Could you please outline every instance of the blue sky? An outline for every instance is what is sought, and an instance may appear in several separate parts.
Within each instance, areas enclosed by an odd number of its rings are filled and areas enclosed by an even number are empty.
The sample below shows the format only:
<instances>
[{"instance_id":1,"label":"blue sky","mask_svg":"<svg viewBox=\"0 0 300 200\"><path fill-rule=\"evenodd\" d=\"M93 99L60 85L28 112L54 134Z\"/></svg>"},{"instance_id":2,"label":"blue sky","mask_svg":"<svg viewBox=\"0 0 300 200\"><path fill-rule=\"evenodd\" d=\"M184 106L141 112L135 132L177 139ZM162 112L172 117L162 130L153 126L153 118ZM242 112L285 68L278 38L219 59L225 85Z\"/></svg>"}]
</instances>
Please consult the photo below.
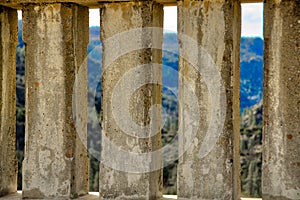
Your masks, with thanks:
<instances>
[{"instance_id":1,"label":"blue sky","mask_svg":"<svg viewBox=\"0 0 300 200\"><path fill-rule=\"evenodd\" d=\"M242 4L242 36L250 37L253 36L258 36L262 38L263 38L263 3L249 3L247 4Z\"/></svg>"},{"instance_id":2,"label":"blue sky","mask_svg":"<svg viewBox=\"0 0 300 200\"><path fill-rule=\"evenodd\" d=\"M249 3L247 4L242 4L242 36L246 37L250 37L257 36L262 38L263 36L263 3ZM173 32L177 32L177 9L174 5L170 7L165 7L164 10L164 29L169 32L171 31ZM89 18L90 20L90 26L99 26L100 21L99 16L99 10L97 9L91 9ZM19 11L19 19L21 18L21 14Z\"/></svg>"}]
</instances>

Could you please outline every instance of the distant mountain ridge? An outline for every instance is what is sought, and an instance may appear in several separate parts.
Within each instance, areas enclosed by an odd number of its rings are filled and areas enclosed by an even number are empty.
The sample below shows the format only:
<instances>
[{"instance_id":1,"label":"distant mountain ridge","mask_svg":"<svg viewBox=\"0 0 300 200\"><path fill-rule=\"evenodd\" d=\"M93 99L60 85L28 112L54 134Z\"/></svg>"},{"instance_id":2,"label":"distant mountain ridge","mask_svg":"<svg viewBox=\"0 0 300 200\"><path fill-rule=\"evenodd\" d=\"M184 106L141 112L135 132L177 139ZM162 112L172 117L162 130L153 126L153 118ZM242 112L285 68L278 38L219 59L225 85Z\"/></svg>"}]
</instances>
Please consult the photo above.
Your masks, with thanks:
<instances>
[{"instance_id":1,"label":"distant mountain ridge","mask_svg":"<svg viewBox=\"0 0 300 200\"><path fill-rule=\"evenodd\" d=\"M254 105L258 103L262 100L263 74L263 41L260 37L254 38L245 37L241 39L240 47L240 108L242 113L244 108L249 108ZM163 73L163 81L162 79L163 86L167 86L178 89L178 77L173 73L178 70L178 42L176 33L164 33L163 52L163 56L162 60L163 68L162 75ZM101 44L99 37L100 31L100 27L90 27L90 40L89 51L93 49L98 45ZM101 60L102 58L101 52L96 53L94 51L92 56L93 60ZM91 71L93 74L100 71ZM98 47L99 50L103 49Z\"/></svg>"},{"instance_id":2,"label":"distant mountain ridge","mask_svg":"<svg viewBox=\"0 0 300 200\"><path fill-rule=\"evenodd\" d=\"M240 46L241 46L240 51L240 103L241 113L244 108L249 108L254 105L258 103L262 100L263 80L263 51L264 53L263 44L263 40L260 38L242 38Z\"/></svg>"},{"instance_id":3,"label":"distant mountain ridge","mask_svg":"<svg viewBox=\"0 0 300 200\"><path fill-rule=\"evenodd\" d=\"M247 37L241 39L240 47L240 108L242 113L244 108L249 108L262 100L263 74L263 40L260 38L251 38ZM163 56L162 60L163 66L163 84L174 88L178 88L178 77L174 75L174 71L178 71L178 42L176 33L164 33ZM89 82L91 86L96 84L92 84L95 78L94 74L101 74L102 56L102 49L100 39L100 27L90 27L90 39L88 48L89 58L89 72L94 76L89 76ZM23 48L24 44L22 40L22 32L19 30L19 47ZM22 23L19 19L19 29L22 30Z\"/></svg>"}]
</instances>

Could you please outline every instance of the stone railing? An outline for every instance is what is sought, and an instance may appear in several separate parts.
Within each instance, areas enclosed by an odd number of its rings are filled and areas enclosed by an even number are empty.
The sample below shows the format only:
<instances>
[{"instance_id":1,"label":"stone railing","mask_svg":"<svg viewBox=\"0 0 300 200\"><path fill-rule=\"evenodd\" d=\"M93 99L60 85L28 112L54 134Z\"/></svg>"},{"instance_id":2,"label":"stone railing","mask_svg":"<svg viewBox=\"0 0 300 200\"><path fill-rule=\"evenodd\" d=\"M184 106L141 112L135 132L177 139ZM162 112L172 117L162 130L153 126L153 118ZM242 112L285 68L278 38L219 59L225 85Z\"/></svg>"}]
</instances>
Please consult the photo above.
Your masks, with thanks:
<instances>
[{"instance_id":1,"label":"stone railing","mask_svg":"<svg viewBox=\"0 0 300 200\"><path fill-rule=\"evenodd\" d=\"M99 181L100 185L99 192L101 199L160 199L162 195L162 154L168 150L162 147L160 130L161 124L161 54L163 34L163 5L178 5L179 75L179 158L177 188L179 199L240 199L239 120L239 58L241 23L241 2L237 0L197 0L123 1L79 0L0 0L0 74L1 78L0 91L0 197L17 192L17 162L15 156L15 113L16 77L15 54L17 42L17 9L22 9L23 17L23 38L26 49L26 119L25 158L23 162L23 180L22 197L29 199L64 199L81 197L88 194L88 160L86 147L87 127L87 70L88 18L89 8L100 7L101 29L101 38L103 46L102 92L102 145ZM265 50L264 75L264 121L263 162L263 199L300 199L300 91L300 0L266 0L264 7L264 28Z\"/></svg>"}]
</instances>

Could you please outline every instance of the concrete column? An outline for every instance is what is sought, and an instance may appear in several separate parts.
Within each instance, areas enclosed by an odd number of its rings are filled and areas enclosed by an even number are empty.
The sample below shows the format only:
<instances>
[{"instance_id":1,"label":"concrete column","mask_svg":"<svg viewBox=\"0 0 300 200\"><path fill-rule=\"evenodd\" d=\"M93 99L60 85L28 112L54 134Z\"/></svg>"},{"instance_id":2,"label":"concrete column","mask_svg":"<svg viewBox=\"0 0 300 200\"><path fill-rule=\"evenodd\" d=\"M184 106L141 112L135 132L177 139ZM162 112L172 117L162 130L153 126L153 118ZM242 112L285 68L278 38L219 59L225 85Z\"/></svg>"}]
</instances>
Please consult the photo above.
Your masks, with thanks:
<instances>
[{"instance_id":1,"label":"concrete column","mask_svg":"<svg viewBox=\"0 0 300 200\"><path fill-rule=\"evenodd\" d=\"M0 70L0 118L0 196L15 192L17 189L17 169L16 148L15 144L16 140L16 114L15 116L16 110L16 50L18 30L18 26L17 11L10 8L0 7Z\"/></svg>"},{"instance_id":2,"label":"concrete column","mask_svg":"<svg viewBox=\"0 0 300 200\"><path fill-rule=\"evenodd\" d=\"M178 199L239 199L240 187L239 132L239 68L240 16L240 2L236 0L206 0L200 1L184 0L178 2L179 73L179 145L178 188Z\"/></svg>"},{"instance_id":3,"label":"concrete column","mask_svg":"<svg viewBox=\"0 0 300 200\"><path fill-rule=\"evenodd\" d=\"M161 52L163 33L162 29L163 21L163 6L154 2L147 1L143 2L109 3L103 5L100 16L101 22L101 39L103 43L103 75L102 84L103 98L102 109L103 113L102 128L102 144L100 174L100 199L156 199L161 197L162 193L162 183L161 134L160 130L161 122L161 62L162 56Z\"/></svg>"},{"instance_id":4,"label":"concrete column","mask_svg":"<svg viewBox=\"0 0 300 200\"><path fill-rule=\"evenodd\" d=\"M277 0L267 0L264 5L264 30L265 50L264 73L264 91L263 104L264 108L263 153L262 187L263 199L269 200L275 200L300 199L300 1L296 0L285 1Z\"/></svg>"},{"instance_id":5,"label":"concrete column","mask_svg":"<svg viewBox=\"0 0 300 200\"><path fill-rule=\"evenodd\" d=\"M88 27L88 8L70 4L58 4L30 4L23 7L23 38L26 46L26 126L25 149L25 158L23 164L23 198L74 198L88 193L88 162L86 146L87 100L87 65L86 61L89 32Z\"/></svg>"}]
</instances>

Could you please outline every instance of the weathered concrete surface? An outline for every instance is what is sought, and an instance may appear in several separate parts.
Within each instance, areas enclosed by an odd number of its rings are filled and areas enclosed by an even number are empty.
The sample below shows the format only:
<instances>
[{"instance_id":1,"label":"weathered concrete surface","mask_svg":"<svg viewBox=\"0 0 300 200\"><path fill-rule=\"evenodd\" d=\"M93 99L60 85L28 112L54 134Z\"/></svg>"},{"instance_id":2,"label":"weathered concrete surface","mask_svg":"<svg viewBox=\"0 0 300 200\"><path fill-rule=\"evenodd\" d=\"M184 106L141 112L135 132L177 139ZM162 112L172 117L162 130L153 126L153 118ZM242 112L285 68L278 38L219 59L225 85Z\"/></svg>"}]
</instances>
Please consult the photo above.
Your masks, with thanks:
<instances>
[{"instance_id":1,"label":"weathered concrete surface","mask_svg":"<svg viewBox=\"0 0 300 200\"><path fill-rule=\"evenodd\" d=\"M25 158L23 164L23 198L68 198L88 194L88 163L86 145L87 99L87 65L86 61L89 32L88 27L88 8L77 6L73 4L45 4L41 5L27 5L23 10L23 38L26 45L26 119Z\"/></svg>"},{"instance_id":2,"label":"weathered concrete surface","mask_svg":"<svg viewBox=\"0 0 300 200\"><path fill-rule=\"evenodd\" d=\"M269 200L275 200L300 199L300 0L283 1L279 0L269 0L265 2L264 13L264 28L265 50L264 75L264 104L263 158L262 187L263 199Z\"/></svg>"},{"instance_id":3,"label":"weathered concrete surface","mask_svg":"<svg viewBox=\"0 0 300 200\"><path fill-rule=\"evenodd\" d=\"M94 200L99 199L99 193L97 192L89 192L89 195L87 195L77 198L78 199ZM18 191L18 193L11 194L4 197L0 197L1 200L3 199L8 200L20 200L21 198L21 191ZM162 200L174 199L178 199L177 196L178 195L163 195L163 196ZM241 200L263 200L260 198L241 198Z\"/></svg>"},{"instance_id":4,"label":"weathered concrete surface","mask_svg":"<svg viewBox=\"0 0 300 200\"><path fill-rule=\"evenodd\" d=\"M103 66L102 93L103 99L102 109L103 113L102 128L102 145L100 173L100 199L159 199L162 195L162 163L160 150L161 146L161 134L160 130L161 122L161 108L149 109L157 104L161 105L161 65L156 65L152 63L161 64L162 55L161 50L163 34L162 28L163 22L163 6L154 2L132 2L128 3L118 3L104 4L100 11L101 27L101 39L103 43ZM147 29L141 29L148 27L161 27L157 30ZM154 46L159 49L151 49Z\"/></svg>"},{"instance_id":5,"label":"weathered concrete surface","mask_svg":"<svg viewBox=\"0 0 300 200\"><path fill-rule=\"evenodd\" d=\"M16 61L16 57L17 33L18 32L17 11L12 9L6 8L0 6L0 82L0 146L0 196L14 192L17 190L17 163L15 147L16 135L16 124Z\"/></svg>"},{"instance_id":6,"label":"weathered concrete surface","mask_svg":"<svg viewBox=\"0 0 300 200\"><path fill-rule=\"evenodd\" d=\"M2 5L14 8L20 9L24 6L21 4L32 3L39 3L43 2L48 3L61 3L66 2L75 3L83 6L87 6L91 8L97 8L103 4L103 3L112 2L117 2L113 0L0 0L0 5ZM160 3L167 6L176 6L177 2L176 0L156 0L156 2ZM248 3L263 2L263 0L241 0L242 3ZM118 0L118 2L129 2L134 0ZM139 0L142 1L147 1L145 0Z\"/></svg>"},{"instance_id":7,"label":"weathered concrete surface","mask_svg":"<svg viewBox=\"0 0 300 200\"><path fill-rule=\"evenodd\" d=\"M240 184L239 135L239 58L240 26L240 2L235 0L211 0L195 1L186 0L178 2L179 65L179 155L183 155L179 158L178 175L178 199L225 199L239 199Z\"/></svg>"},{"instance_id":8,"label":"weathered concrete surface","mask_svg":"<svg viewBox=\"0 0 300 200\"><path fill-rule=\"evenodd\" d=\"M21 200L22 198L22 191L19 191L16 193L5 196L1 198L0 199L2 200L6 199L4 200ZM89 193L89 194L76 198L77 199L93 200L98 200L99 198L99 193ZM30 200L29 198L28 200Z\"/></svg>"}]
</instances>

